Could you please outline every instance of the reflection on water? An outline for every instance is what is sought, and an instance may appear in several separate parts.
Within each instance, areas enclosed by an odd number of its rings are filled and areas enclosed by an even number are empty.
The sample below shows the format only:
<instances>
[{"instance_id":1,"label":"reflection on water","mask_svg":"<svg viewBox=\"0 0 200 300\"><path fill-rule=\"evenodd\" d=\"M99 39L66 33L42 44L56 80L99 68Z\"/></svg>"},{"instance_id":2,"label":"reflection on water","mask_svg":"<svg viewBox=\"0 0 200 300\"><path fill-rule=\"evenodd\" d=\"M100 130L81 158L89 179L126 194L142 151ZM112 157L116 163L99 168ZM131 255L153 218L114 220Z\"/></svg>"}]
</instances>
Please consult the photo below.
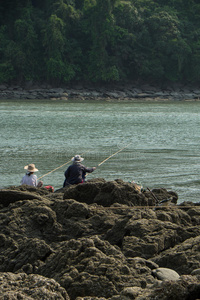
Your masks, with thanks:
<instances>
[{"instance_id":1,"label":"reflection on water","mask_svg":"<svg viewBox=\"0 0 200 300\"><path fill-rule=\"evenodd\" d=\"M105 159L131 142L129 146L105 162L93 173L87 178L102 177L108 180L120 178L126 181L134 180L149 188L163 187L179 192L179 202L186 200L199 201L199 166L200 162L199 155L200 119L199 111L200 107L200 102L139 102L127 103L92 102L86 101L82 102L50 101L29 101L0 101L1 115L0 121L1 143L0 153L1 159L1 169L0 186L18 185L24 173L23 167L29 163L35 163L39 170L38 177L43 175L70 160L74 154L83 154L86 166L95 166ZM63 173L67 165L44 177L45 184L51 184L56 188L62 187L64 178Z\"/></svg>"}]
</instances>

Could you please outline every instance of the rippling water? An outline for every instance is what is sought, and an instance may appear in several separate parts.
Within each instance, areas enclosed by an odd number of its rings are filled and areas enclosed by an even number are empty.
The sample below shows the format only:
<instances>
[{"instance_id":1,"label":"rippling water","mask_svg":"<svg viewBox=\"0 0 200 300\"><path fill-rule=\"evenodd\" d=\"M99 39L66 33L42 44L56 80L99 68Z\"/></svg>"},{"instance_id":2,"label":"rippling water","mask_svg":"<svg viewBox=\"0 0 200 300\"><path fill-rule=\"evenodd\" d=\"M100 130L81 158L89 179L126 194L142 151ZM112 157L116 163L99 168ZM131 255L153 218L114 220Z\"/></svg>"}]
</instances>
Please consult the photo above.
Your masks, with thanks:
<instances>
[{"instance_id":1,"label":"rippling water","mask_svg":"<svg viewBox=\"0 0 200 300\"><path fill-rule=\"evenodd\" d=\"M24 101L1 101L0 105L1 119L0 117L1 146L0 151L1 163L0 186L5 187L19 184L24 172L23 168L26 164L35 163L39 171L36 175L39 177L66 163L76 154L82 154L85 158L84 164L88 166L95 166L111 155L129 144L129 146L102 164L94 173L90 174L87 178L103 177L107 180L112 180L120 178L126 181L134 180L140 183L145 187L153 188L162 187L176 191L179 195L179 203L185 200L199 202L200 190L199 185L200 181L199 177L200 157L199 151L200 131L200 102L194 102L93 102L87 101L77 102L41 100L35 101L30 100ZM43 178L45 184L52 184L56 189L62 186L64 179L63 173L69 164L66 165L48 175Z\"/></svg>"}]
</instances>

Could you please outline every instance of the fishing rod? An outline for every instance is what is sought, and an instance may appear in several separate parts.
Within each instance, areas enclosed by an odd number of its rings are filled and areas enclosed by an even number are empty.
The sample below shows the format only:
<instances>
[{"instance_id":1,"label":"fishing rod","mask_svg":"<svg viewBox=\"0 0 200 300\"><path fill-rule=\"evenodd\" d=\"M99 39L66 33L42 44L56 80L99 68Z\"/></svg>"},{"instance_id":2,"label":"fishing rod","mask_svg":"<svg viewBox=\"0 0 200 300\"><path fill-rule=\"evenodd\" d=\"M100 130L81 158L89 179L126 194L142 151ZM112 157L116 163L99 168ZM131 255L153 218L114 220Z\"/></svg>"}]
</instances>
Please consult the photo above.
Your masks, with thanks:
<instances>
[{"instance_id":1,"label":"fishing rod","mask_svg":"<svg viewBox=\"0 0 200 300\"><path fill-rule=\"evenodd\" d=\"M45 174L38 178L39 181L40 179L55 171L67 164L71 162L71 160L68 161L60 166ZM84 152L80 155L82 155L90 151L91 150L88 150Z\"/></svg>"},{"instance_id":2,"label":"fishing rod","mask_svg":"<svg viewBox=\"0 0 200 300\"><path fill-rule=\"evenodd\" d=\"M158 199L152 191L147 187L147 189L151 194L156 202L156 206L157 205L159 204L159 200Z\"/></svg>"},{"instance_id":3,"label":"fishing rod","mask_svg":"<svg viewBox=\"0 0 200 300\"><path fill-rule=\"evenodd\" d=\"M129 143L129 144L117 151L108 157L98 164L96 168L103 164L105 162L112 157L120 152L124 149L128 147L131 143ZM89 174L85 174L85 177L90 174L89 172Z\"/></svg>"},{"instance_id":4,"label":"fishing rod","mask_svg":"<svg viewBox=\"0 0 200 300\"><path fill-rule=\"evenodd\" d=\"M112 157L120 152L124 149L128 147L131 143L129 143L129 144L119 150L108 157L98 164L96 168L103 164L105 162Z\"/></svg>"},{"instance_id":5,"label":"fishing rod","mask_svg":"<svg viewBox=\"0 0 200 300\"><path fill-rule=\"evenodd\" d=\"M108 160L109 159L120 152L124 149L128 147L131 143L129 143L129 144L119 150L108 157L98 164L97 167L98 167Z\"/></svg>"}]
</instances>

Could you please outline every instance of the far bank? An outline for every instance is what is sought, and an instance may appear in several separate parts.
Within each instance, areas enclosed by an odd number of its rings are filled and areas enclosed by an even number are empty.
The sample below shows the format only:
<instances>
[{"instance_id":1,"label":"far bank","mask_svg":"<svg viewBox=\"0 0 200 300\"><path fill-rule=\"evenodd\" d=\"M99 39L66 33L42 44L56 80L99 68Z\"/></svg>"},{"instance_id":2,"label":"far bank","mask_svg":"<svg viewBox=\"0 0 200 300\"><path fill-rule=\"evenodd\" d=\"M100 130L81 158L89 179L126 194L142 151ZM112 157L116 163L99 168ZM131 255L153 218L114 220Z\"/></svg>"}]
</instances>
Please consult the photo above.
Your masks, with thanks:
<instances>
[{"instance_id":1,"label":"far bank","mask_svg":"<svg viewBox=\"0 0 200 300\"><path fill-rule=\"evenodd\" d=\"M4 84L0 85L0 99L14 99L18 100L23 99L39 99L62 100L96 100L103 101L101 100L110 101L114 100L121 101L137 101L141 100L154 101L196 101L200 100L200 88L193 86L174 85L174 86L157 87L153 85L121 84L117 85L112 84L104 86L96 86L80 84L62 87L54 87L47 84L37 85L27 83L21 86L19 85L11 86Z\"/></svg>"}]
</instances>

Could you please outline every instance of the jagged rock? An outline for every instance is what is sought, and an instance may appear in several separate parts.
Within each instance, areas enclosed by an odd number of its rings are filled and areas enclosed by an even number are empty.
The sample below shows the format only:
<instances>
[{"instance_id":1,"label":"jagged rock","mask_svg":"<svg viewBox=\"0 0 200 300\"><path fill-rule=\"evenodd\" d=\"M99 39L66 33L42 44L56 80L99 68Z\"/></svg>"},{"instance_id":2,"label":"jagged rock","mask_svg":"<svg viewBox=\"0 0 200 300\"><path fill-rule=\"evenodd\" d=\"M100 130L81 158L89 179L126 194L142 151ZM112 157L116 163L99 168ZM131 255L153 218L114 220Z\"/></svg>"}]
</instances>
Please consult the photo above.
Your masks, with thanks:
<instances>
[{"instance_id":1,"label":"jagged rock","mask_svg":"<svg viewBox=\"0 0 200 300\"><path fill-rule=\"evenodd\" d=\"M196 237L185 240L183 243L176 245L172 248L166 250L166 251L162 252L157 256L151 259L155 262L161 267L165 267L170 268L176 271L180 274L189 274L194 270L198 268L200 268L200 235L196 236Z\"/></svg>"},{"instance_id":2,"label":"jagged rock","mask_svg":"<svg viewBox=\"0 0 200 300\"><path fill-rule=\"evenodd\" d=\"M28 274L33 273L37 270L38 266L43 263L46 259L53 251L49 245L42 240L36 238L34 239L26 238L26 237L22 240L14 241L14 239L8 238L4 235L0 235L1 244L0 267L0 272L15 272L21 270ZM4 251L2 251L3 249L4 247ZM3 244L2 242L3 239Z\"/></svg>"},{"instance_id":3,"label":"jagged rock","mask_svg":"<svg viewBox=\"0 0 200 300\"><path fill-rule=\"evenodd\" d=\"M139 287L130 287L126 288L122 291L120 296L121 298L123 297L125 299L136 299L136 298L142 291L143 290Z\"/></svg>"},{"instance_id":4,"label":"jagged rock","mask_svg":"<svg viewBox=\"0 0 200 300\"><path fill-rule=\"evenodd\" d=\"M171 299L178 300L189 300L187 299L195 300L199 300L200 290L199 277L184 275L179 278L178 280L174 281L165 281L153 285L144 289L137 287L128 287L122 290L121 295L112 296L111 298L87 297L77 297L76 300L134 300L156 300L154 299L161 300L167 300Z\"/></svg>"},{"instance_id":5,"label":"jagged rock","mask_svg":"<svg viewBox=\"0 0 200 300\"><path fill-rule=\"evenodd\" d=\"M147 284L144 278L139 276L135 269L135 265L133 261L128 261L119 249L102 240L97 237L95 237L88 239L71 240L68 242L63 242L59 244L55 250L55 253L49 256L45 264L38 268L38 273L44 276L53 278L61 284L67 290L70 297L73 300L78 296L90 295L91 296L111 297L113 295L117 295L122 288L127 286L127 284L135 286L143 287ZM151 274L151 270L149 269L148 273Z\"/></svg>"},{"instance_id":6,"label":"jagged rock","mask_svg":"<svg viewBox=\"0 0 200 300\"><path fill-rule=\"evenodd\" d=\"M150 203L148 203L148 200L145 195L139 192L132 183L126 183L121 180L117 180L113 181L107 181L109 182L101 181L88 181L87 183L80 185L72 186L65 190L63 199L74 199L80 202L84 202L88 204L95 203L104 206L110 206L115 203L125 204L130 206L143 205L154 205L155 201L150 200Z\"/></svg>"},{"instance_id":7,"label":"jagged rock","mask_svg":"<svg viewBox=\"0 0 200 300\"><path fill-rule=\"evenodd\" d=\"M139 300L156 300L154 299L161 300L167 300L171 299L178 300L185 300L192 299L197 300L199 299L200 291L200 286L199 282L200 278L194 276L184 275L177 280L175 281L163 281L160 285L145 289L134 299Z\"/></svg>"},{"instance_id":8,"label":"jagged rock","mask_svg":"<svg viewBox=\"0 0 200 300\"><path fill-rule=\"evenodd\" d=\"M133 184L117 180L107 182L103 179L93 179L84 184L61 189L55 193L51 193L44 188L35 188L26 186L12 187L0 191L2 202L0 209L0 271L5 272L25 273L26 277L32 275L36 276L41 275L56 280L69 295L70 300L127 300L134 299L138 300L147 299L161 299L160 288L164 290L164 300L168 300L166 288L169 287L169 295L178 295L174 288L180 289L181 300L188 299L198 291L197 281L199 274L194 271L200 268L199 262L200 244L200 207L199 203L186 202L176 205L178 197L176 193L161 188L150 191L139 191ZM186 285L183 276L175 284L165 285L151 274L153 269L169 268L181 274L187 275L191 274ZM13 296L12 281L7 291ZM156 205L159 203L170 198L167 205ZM45 287L45 283L41 280L41 284ZM24 297L19 290L18 295ZM8 280L13 281L8 276Z\"/></svg>"},{"instance_id":9,"label":"jagged rock","mask_svg":"<svg viewBox=\"0 0 200 300\"><path fill-rule=\"evenodd\" d=\"M28 275L24 273L20 273L16 274L8 272L10 273L0 273L0 299L19 300L17 299L26 300L66 300L70 300L70 299L65 289L60 286L56 281L52 279L46 278L42 276L34 274Z\"/></svg>"}]
</instances>

